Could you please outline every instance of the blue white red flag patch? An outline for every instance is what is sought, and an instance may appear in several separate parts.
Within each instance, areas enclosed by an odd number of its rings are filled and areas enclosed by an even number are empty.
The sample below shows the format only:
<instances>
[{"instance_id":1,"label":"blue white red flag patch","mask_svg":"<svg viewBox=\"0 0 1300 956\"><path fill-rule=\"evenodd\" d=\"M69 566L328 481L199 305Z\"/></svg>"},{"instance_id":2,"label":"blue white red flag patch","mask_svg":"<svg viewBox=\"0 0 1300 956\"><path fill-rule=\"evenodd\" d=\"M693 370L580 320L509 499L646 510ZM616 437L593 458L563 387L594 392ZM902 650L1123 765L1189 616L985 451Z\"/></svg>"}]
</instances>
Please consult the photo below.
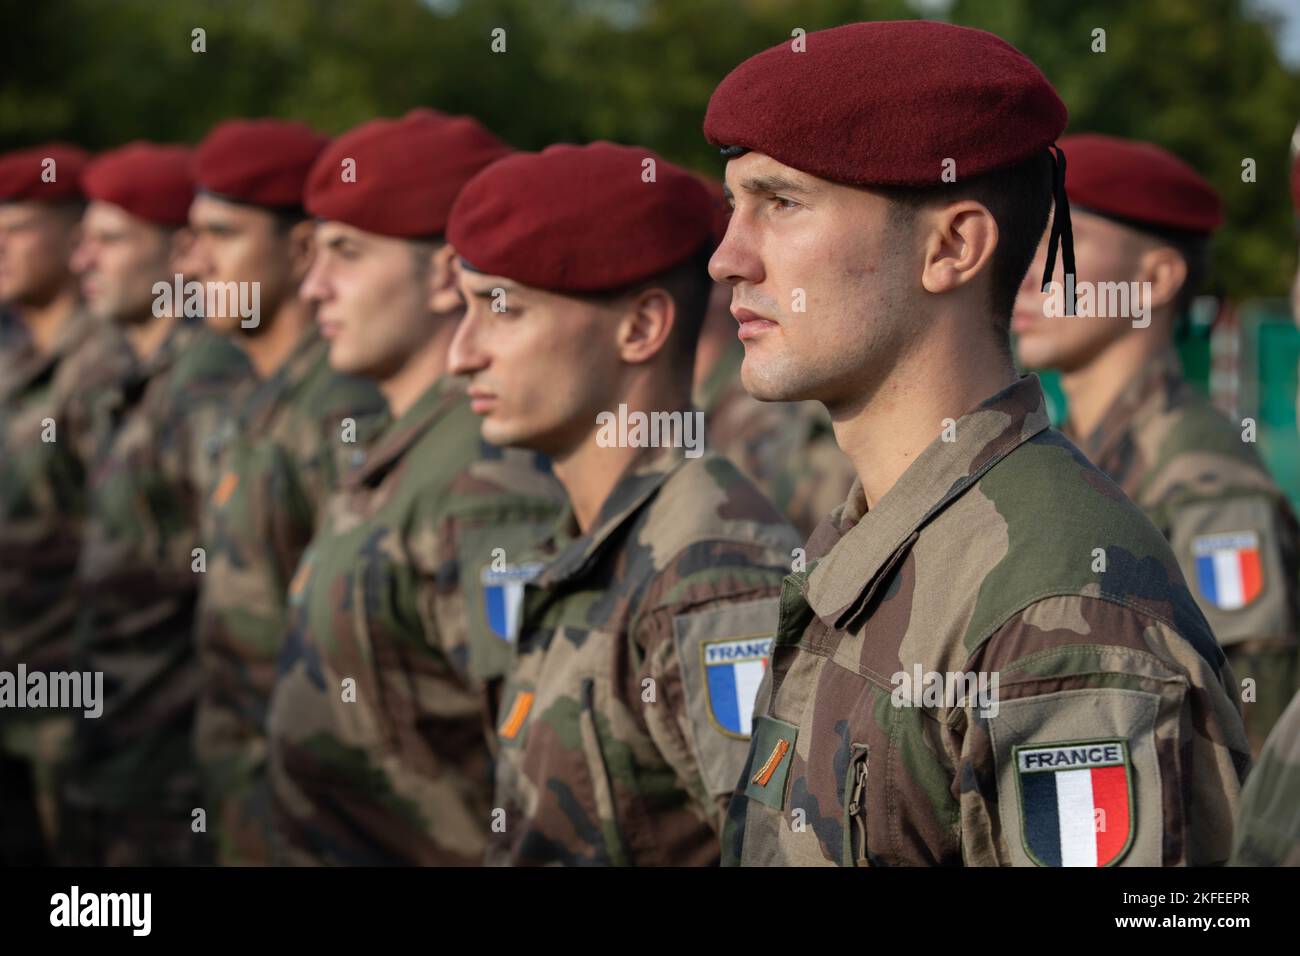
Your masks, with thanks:
<instances>
[{"instance_id":1,"label":"blue white red flag patch","mask_svg":"<svg viewBox=\"0 0 1300 956\"><path fill-rule=\"evenodd\" d=\"M1258 536L1251 531L1202 535L1193 539L1192 546L1196 569L1196 584L1202 596L1215 607L1227 611L1240 609L1255 600L1263 590L1263 578Z\"/></svg>"},{"instance_id":2,"label":"blue white red flag patch","mask_svg":"<svg viewBox=\"0 0 1300 956\"><path fill-rule=\"evenodd\" d=\"M752 732L752 719L757 693L770 657L774 639L770 637L738 638L704 642L702 646L710 713L713 719L725 733L739 737L749 737Z\"/></svg>"},{"instance_id":3,"label":"blue white red flag patch","mask_svg":"<svg viewBox=\"0 0 1300 956\"><path fill-rule=\"evenodd\" d=\"M497 637L513 644L518 637L525 586L539 574L545 565L540 563L506 566L502 569L484 568L480 578L482 586L486 617L489 627Z\"/></svg>"},{"instance_id":4,"label":"blue white red flag patch","mask_svg":"<svg viewBox=\"0 0 1300 956\"><path fill-rule=\"evenodd\" d=\"M1132 772L1126 740L1119 738L1076 742L1046 743L1018 746L1013 749L1021 807L1022 835L1027 854L1040 866L1106 866L1118 862L1131 847L1134 835Z\"/></svg>"}]
</instances>

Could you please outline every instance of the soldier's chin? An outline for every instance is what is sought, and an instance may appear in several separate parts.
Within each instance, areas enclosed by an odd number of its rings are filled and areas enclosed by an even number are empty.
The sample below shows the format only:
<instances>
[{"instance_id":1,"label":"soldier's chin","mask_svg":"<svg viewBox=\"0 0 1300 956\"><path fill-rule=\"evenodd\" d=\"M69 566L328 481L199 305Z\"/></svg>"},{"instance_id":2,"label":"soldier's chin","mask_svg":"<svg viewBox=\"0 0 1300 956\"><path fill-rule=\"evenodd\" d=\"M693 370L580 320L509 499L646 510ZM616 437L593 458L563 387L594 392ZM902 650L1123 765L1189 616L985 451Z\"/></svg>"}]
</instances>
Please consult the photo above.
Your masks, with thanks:
<instances>
[{"instance_id":1,"label":"soldier's chin","mask_svg":"<svg viewBox=\"0 0 1300 956\"><path fill-rule=\"evenodd\" d=\"M780 402L801 401L813 397L809 392L809 381L793 374L789 367L777 368L752 360L747 356L741 369L741 382L746 391L755 399L766 402Z\"/></svg>"}]
</instances>

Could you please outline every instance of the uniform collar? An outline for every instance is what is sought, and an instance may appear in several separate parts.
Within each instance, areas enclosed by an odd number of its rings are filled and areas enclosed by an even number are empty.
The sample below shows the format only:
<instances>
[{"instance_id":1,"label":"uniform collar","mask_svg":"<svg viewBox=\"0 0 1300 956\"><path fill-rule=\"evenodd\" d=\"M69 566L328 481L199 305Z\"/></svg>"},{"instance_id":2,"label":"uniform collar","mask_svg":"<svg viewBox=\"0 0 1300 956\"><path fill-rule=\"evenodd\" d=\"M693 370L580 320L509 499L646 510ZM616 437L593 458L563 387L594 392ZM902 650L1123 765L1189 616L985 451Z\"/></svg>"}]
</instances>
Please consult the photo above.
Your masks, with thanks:
<instances>
[{"instance_id":1,"label":"uniform collar","mask_svg":"<svg viewBox=\"0 0 1300 956\"><path fill-rule=\"evenodd\" d=\"M560 552L536 580L538 587L551 587L576 577L594 562L615 533L642 508L686 461L683 448L647 448L628 467L605 501L588 534L578 536L571 506L567 506L559 519L552 545Z\"/></svg>"},{"instance_id":2,"label":"uniform collar","mask_svg":"<svg viewBox=\"0 0 1300 956\"><path fill-rule=\"evenodd\" d=\"M954 442L943 441L941 436L928 445L874 508L867 510L861 482L856 479L845 503L830 516L815 537L825 542L827 534L834 543L808 574L804 596L815 613L833 628L842 629L863 609L890 567L905 553L927 523L1018 446L1049 427L1048 412L1038 377L1029 374L982 403L956 421Z\"/></svg>"},{"instance_id":3,"label":"uniform collar","mask_svg":"<svg viewBox=\"0 0 1300 956\"><path fill-rule=\"evenodd\" d=\"M28 336L13 351L7 363L5 381L1 384L4 399L21 394L50 373L52 369L87 337L100 331L93 327L94 320L84 308L78 307L69 316L60 330L51 349L44 353L38 352Z\"/></svg>"},{"instance_id":4,"label":"uniform collar","mask_svg":"<svg viewBox=\"0 0 1300 956\"><path fill-rule=\"evenodd\" d=\"M320 335L317 327L313 325L304 332L290 354L268 378L259 383L246 405L247 421L246 428L259 430L268 424L267 419L279 408L283 406L286 396L299 386L322 362L327 362L328 345Z\"/></svg>"},{"instance_id":5,"label":"uniform collar","mask_svg":"<svg viewBox=\"0 0 1300 956\"><path fill-rule=\"evenodd\" d=\"M1074 441L1089 459L1104 470L1109 471L1105 464L1125 436L1135 430L1153 415L1168 408L1183 379L1180 359L1174 349L1169 348L1145 364L1137 376L1128 383L1107 409L1097 426L1087 436L1079 436L1066 424L1063 430L1067 437Z\"/></svg>"},{"instance_id":6,"label":"uniform collar","mask_svg":"<svg viewBox=\"0 0 1300 956\"><path fill-rule=\"evenodd\" d=\"M444 374L427 389L396 421L392 422L377 441L363 464L347 476L345 484L352 488L376 483L389 468L398 461L413 444L439 420L444 417L459 403L466 401L464 379Z\"/></svg>"}]
</instances>

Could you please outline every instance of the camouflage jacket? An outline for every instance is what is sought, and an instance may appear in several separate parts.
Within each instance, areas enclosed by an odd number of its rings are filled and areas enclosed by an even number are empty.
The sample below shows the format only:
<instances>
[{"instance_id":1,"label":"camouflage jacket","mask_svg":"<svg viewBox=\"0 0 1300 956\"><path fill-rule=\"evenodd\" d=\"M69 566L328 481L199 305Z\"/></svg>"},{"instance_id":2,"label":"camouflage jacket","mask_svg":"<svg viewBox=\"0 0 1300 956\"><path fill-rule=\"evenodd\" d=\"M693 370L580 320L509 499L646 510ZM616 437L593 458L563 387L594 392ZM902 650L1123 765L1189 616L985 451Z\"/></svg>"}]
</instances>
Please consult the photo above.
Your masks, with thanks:
<instances>
[{"instance_id":1,"label":"camouflage jacket","mask_svg":"<svg viewBox=\"0 0 1300 956\"><path fill-rule=\"evenodd\" d=\"M251 372L241 351L200 324L182 319L153 356L139 364L108 414L111 437L97 454L90 480L87 530L77 574L81 606L76 634L81 669L104 672L103 717L78 722L69 771L69 799L74 807L105 807L143 814L154 808L173 810L198 806L191 738L199 672L193 645L193 616L205 561L200 546L200 509L203 492L212 482L212 462L204 439L216 430L229 396Z\"/></svg>"},{"instance_id":2,"label":"camouflage jacket","mask_svg":"<svg viewBox=\"0 0 1300 956\"><path fill-rule=\"evenodd\" d=\"M1300 694L1296 694L1270 735L1243 789L1231 864L1245 866L1300 866Z\"/></svg>"},{"instance_id":3,"label":"camouflage jacket","mask_svg":"<svg viewBox=\"0 0 1300 956\"><path fill-rule=\"evenodd\" d=\"M72 636L77 604L74 582L85 517L85 484L94 448L99 441L97 407L110 399L130 370L133 358L125 341L115 327L99 324L80 311L71 317L51 353L37 354L26 338L16 339L0 370L0 669L11 670L20 661L34 671L62 671L72 667ZM6 715L5 748L26 753L30 746L15 739L27 735L24 726L42 715L42 711L13 711Z\"/></svg>"},{"instance_id":4,"label":"camouflage jacket","mask_svg":"<svg viewBox=\"0 0 1300 956\"><path fill-rule=\"evenodd\" d=\"M376 440L363 466L350 474L322 512L320 524L290 585L289 623L268 713L268 760L279 855L288 863L373 864L481 864L490 819L492 691L509 664L511 646L492 634L481 581L484 570L503 554L516 553L541 537L559 509L563 494L544 463L533 456L485 445L460 381L444 376Z\"/></svg>"},{"instance_id":5,"label":"camouflage jacket","mask_svg":"<svg viewBox=\"0 0 1300 956\"><path fill-rule=\"evenodd\" d=\"M1108 409L1100 424L1084 439L1065 433L1145 511L1170 541L1188 583L1221 645L1225 648L1237 679L1255 681L1254 693L1245 694L1245 720L1256 751L1299 683L1297 629L1300 625L1300 526L1282 491L1275 485L1250 443L1243 441L1242 432L1183 379L1177 355L1171 350L1147 366Z\"/></svg>"},{"instance_id":6,"label":"camouflage jacket","mask_svg":"<svg viewBox=\"0 0 1300 956\"><path fill-rule=\"evenodd\" d=\"M219 438L217 480L204 504L204 536L208 565L202 584L197 630L203 684L196 722L196 749L209 783L209 801L222 828L243 847L237 858L265 857L264 841L238 824L239 801L264 766L266 708L274 682L275 665L286 626L287 586L315 529L318 512L343 475L364 460L365 448L387 422L387 407L373 382L336 373L328 365L328 345L313 328L279 370L256 386L224 425L225 434ZM234 859L232 850L223 838L223 858Z\"/></svg>"},{"instance_id":7,"label":"camouflage jacket","mask_svg":"<svg viewBox=\"0 0 1300 956\"><path fill-rule=\"evenodd\" d=\"M954 435L937 437L870 512L859 485L809 540L810 568L787 577L769 677L759 691L752 750L731 808L723 860L751 864L1158 865L1220 863L1227 859L1239 787L1250 761L1239 709L1228 690L1224 657L1185 584L1167 543L1121 492L1049 424L1038 378L1029 375L958 419Z\"/></svg>"},{"instance_id":8,"label":"camouflage jacket","mask_svg":"<svg viewBox=\"0 0 1300 956\"><path fill-rule=\"evenodd\" d=\"M498 729L497 806L504 810L503 827L494 829L488 861L521 865L716 865L725 810L746 755L755 692L766 665L776 620L776 597L799 539L769 503L728 461L710 454L688 460L679 449L650 450L619 480L587 535L579 535L571 515L564 516L556 534L538 549L550 562L526 588L517 657L504 693Z\"/></svg>"},{"instance_id":9,"label":"camouflage jacket","mask_svg":"<svg viewBox=\"0 0 1300 956\"><path fill-rule=\"evenodd\" d=\"M9 354L0 372L0 662L23 660L34 670L68 666L68 637L76 601L70 585L74 574L84 516L84 486L94 448L98 441L96 407L110 399L132 366L131 352L119 332L79 312L73 315L49 354L37 354L26 341Z\"/></svg>"},{"instance_id":10,"label":"camouflage jacket","mask_svg":"<svg viewBox=\"0 0 1300 956\"><path fill-rule=\"evenodd\" d=\"M743 347L728 348L700 388L695 404L706 413L709 447L732 462L773 502L805 539L826 515L840 505L856 477L851 461L839 449L827 413L819 403L760 402L747 393L740 381L740 369L744 356Z\"/></svg>"}]
</instances>

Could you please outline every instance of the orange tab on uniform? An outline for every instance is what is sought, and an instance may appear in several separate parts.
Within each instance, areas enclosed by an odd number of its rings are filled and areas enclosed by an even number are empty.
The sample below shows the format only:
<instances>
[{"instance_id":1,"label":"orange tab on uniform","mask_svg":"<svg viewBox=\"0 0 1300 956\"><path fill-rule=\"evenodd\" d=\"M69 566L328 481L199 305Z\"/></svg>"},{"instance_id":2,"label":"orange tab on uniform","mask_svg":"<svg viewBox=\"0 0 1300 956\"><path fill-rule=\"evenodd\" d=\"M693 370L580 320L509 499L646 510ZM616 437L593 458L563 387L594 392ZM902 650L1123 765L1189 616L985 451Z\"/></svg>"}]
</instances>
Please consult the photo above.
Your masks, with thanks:
<instances>
[{"instance_id":1,"label":"orange tab on uniform","mask_svg":"<svg viewBox=\"0 0 1300 956\"><path fill-rule=\"evenodd\" d=\"M765 787L768 783L790 746L790 742L783 738L779 738L776 743L771 753L760 769L751 777L751 782Z\"/></svg>"},{"instance_id":2,"label":"orange tab on uniform","mask_svg":"<svg viewBox=\"0 0 1300 956\"><path fill-rule=\"evenodd\" d=\"M239 475L232 471L227 471L220 480L212 495L212 501L217 507L222 507L229 501L239 482Z\"/></svg>"},{"instance_id":3,"label":"orange tab on uniform","mask_svg":"<svg viewBox=\"0 0 1300 956\"><path fill-rule=\"evenodd\" d=\"M500 735L507 740L514 739L524 723L532 707L535 697L535 693L530 691L521 691L517 695L508 713L499 730Z\"/></svg>"}]
</instances>

